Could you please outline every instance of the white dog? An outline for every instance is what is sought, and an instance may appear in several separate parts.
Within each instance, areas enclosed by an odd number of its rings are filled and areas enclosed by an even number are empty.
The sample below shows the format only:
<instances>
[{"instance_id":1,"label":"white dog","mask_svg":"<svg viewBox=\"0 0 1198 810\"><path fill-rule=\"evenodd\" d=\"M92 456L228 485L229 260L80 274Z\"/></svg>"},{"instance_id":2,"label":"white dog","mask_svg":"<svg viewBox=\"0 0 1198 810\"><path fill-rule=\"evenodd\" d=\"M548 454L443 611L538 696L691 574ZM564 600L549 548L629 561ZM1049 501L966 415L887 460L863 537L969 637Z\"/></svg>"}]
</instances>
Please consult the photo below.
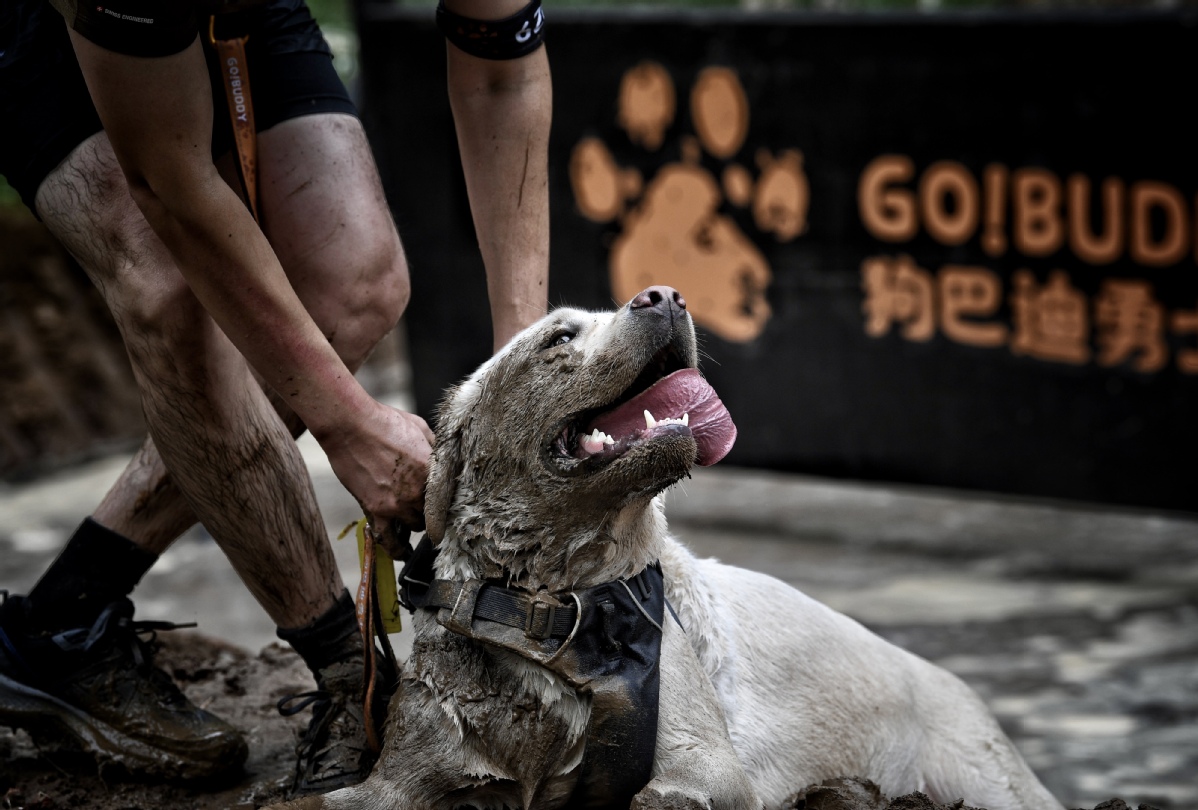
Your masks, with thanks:
<instances>
[{"instance_id":1,"label":"white dog","mask_svg":"<svg viewBox=\"0 0 1198 810\"><path fill-rule=\"evenodd\" d=\"M993 810L1058 808L976 695L960 680L769 576L696 558L668 533L658 494L700 464L712 464L730 450L736 431L719 399L698 373L693 325L680 294L655 286L614 313L560 308L523 332L449 395L440 410L426 506L428 537L439 546L427 578L408 576L424 607L416 612L414 646L391 704L384 749L371 777L360 785L289 805L308 808L600 807L745 809L776 806L808 784L845 775L870 778L891 796L920 789L943 803L958 799Z\"/></svg>"}]
</instances>

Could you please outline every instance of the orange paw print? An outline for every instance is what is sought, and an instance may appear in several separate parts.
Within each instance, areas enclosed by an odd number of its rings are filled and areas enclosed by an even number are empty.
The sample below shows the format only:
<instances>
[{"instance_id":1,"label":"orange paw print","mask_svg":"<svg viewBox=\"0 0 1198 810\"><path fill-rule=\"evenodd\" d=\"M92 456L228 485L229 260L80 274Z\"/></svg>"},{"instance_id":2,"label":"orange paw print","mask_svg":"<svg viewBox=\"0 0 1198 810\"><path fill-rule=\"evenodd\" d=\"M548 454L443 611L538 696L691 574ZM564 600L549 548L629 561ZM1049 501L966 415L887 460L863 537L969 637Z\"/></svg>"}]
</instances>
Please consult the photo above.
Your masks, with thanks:
<instances>
[{"instance_id":1,"label":"orange paw print","mask_svg":"<svg viewBox=\"0 0 1198 810\"><path fill-rule=\"evenodd\" d=\"M756 152L757 176L739 163L726 163L719 179L700 164L701 152L725 161L739 153L749 131L750 109L737 73L726 67L708 67L700 72L690 95L690 113L696 135L682 138L682 161L663 164L646 184L638 170L620 168L607 146L597 138L583 138L574 148L568 173L580 213L595 222L619 224L621 230L612 246L609 262L613 293L624 302L649 285L666 284L681 290L696 321L717 335L733 342L748 342L759 336L772 312L765 294L773 274L764 256L730 216L720 212L724 203L751 210L754 226L785 243L805 232L809 194L800 151L792 149L773 156L766 148ZM644 62L624 73L619 92L617 123L635 144L651 152L660 149L676 114L675 88L669 73L658 63Z\"/></svg>"}]
</instances>

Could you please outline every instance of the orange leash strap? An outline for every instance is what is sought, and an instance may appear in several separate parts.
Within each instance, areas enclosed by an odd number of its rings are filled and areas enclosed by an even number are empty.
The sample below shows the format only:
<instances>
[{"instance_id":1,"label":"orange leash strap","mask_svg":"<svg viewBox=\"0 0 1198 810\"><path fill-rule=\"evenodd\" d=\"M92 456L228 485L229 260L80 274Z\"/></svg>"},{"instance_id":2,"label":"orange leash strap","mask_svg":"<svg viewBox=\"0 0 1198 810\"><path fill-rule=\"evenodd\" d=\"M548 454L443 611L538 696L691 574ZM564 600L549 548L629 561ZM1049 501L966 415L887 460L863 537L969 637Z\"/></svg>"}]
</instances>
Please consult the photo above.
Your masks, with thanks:
<instances>
[{"instance_id":1,"label":"orange leash strap","mask_svg":"<svg viewBox=\"0 0 1198 810\"><path fill-rule=\"evenodd\" d=\"M378 649L374 643L377 636L392 673L399 675L399 665L388 636L378 590L378 567L376 563L379 545L387 552L387 545L382 545L385 539L393 540L389 544L406 557L410 552L410 530L405 527L391 526L389 535L379 536L365 519L356 524L361 546L361 572L356 601L356 617L364 647L364 697L363 716L368 745L376 754L382 748L373 710L375 689L379 670Z\"/></svg>"},{"instance_id":2,"label":"orange leash strap","mask_svg":"<svg viewBox=\"0 0 1198 810\"><path fill-rule=\"evenodd\" d=\"M377 652L374 641L375 631L375 544L372 531L367 526L363 555L362 574L358 589L358 597L356 601L356 616L363 640L364 651L365 691L363 713L367 742L372 751L379 752L381 748L374 720L373 701L377 667Z\"/></svg>"},{"instance_id":3,"label":"orange leash strap","mask_svg":"<svg viewBox=\"0 0 1198 810\"><path fill-rule=\"evenodd\" d=\"M254 119L249 75L245 49L248 36L219 40L215 35L216 15L210 17L209 28L209 41L217 53L234 134L234 149L238 157L237 166L244 197L255 219L259 220L257 189L257 137Z\"/></svg>"}]
</instances>

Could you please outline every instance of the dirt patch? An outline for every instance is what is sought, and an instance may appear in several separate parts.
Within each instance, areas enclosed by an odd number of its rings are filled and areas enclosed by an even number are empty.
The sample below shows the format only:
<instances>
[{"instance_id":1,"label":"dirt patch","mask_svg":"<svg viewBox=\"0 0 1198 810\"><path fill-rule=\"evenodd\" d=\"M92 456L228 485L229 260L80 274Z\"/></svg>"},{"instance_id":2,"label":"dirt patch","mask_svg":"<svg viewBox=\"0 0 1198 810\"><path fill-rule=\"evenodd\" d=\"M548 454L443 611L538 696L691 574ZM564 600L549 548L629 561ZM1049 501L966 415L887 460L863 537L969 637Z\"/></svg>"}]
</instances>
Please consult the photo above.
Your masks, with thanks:
<instances>
[{"instance_id":1,"label":"dirt patch","mask_svg":"<svg viewBox=\"0 0 1198 810\"><path fill-rule=\"evenodd\" d=\"M299 657L287 647L271 645L255 655L198 634L177 633L163 639L156 662L172 675L191 700L230 722L245 735L251 752L242 773L221 784L168 784L131 780L125 773L108 771L99 774L91 760L76 751L64 748L38 748L27 735L0 727L0 808L7 810L149 810L169 807L178 810L218 810L259 807L281 799L295 766L295 745L311 714L306 712L290 718L279 716L275 703L282 697L315 688L311 676Z\"/></svg>"},{"instance_id":2,"label":"dirt patch","mask_svg":"<svg viewBox=\"0 0 1198 810\"><path fill-rule=\"evenodd\" d=\"M281 697L315 688L310 675L294 651L279 645L270 645L256 655L198 634L180 633L164 640L156 661L173 676L190 699L227 720L244 733L251 751L243 772L220 784L168 784L135 780L120 772L98 773L92 761L79 752L63 748L38 748L27 735L0 727L0 810L150 810L167 807L177 810L225 810L229 808L258 808L280 800L291 778L297 740L307 721L307 713L288 718L280 716L274 707ZM961 803L937 804L920 792L887 800L871 782L853 779L835 779L799 791L784 804L784 810L980 810ZM1094 810L1132 810L1124 801L1114 799L1097 806ZM1148 805L1140 805L1139 810L1151 810Z\"/></svg>"},{"instance_id":3,"label":"dirt patch","mask_svg":"<svg viewBox=\"0 0 1198 810\"><path fill-rule=\"evenodd\" d=\"M0 391L0 480L24 478L139 441L144 432L137 390L119 334L97 291L48 231L30 215L0 208L0 331L0 370L6 383Z\"/></svg>"}]
</instances>

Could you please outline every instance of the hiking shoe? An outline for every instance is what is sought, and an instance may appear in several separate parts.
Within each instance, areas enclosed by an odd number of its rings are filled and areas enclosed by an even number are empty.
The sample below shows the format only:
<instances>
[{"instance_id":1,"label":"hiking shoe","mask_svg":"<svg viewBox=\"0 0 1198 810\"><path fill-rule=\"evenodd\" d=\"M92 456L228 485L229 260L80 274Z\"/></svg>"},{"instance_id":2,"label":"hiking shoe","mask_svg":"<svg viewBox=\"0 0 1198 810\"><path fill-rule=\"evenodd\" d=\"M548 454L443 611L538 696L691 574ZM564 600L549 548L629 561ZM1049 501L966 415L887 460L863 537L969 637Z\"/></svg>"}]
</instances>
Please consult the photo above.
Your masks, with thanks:
<instances>
[{"instance_id":1,"label":"hiking shoe","mask_svg":"<svg viewBox=\"0 0 1198 810\"><path fill-rule=\"evenodd\" d=\"M364 717L364 666L361 659L351 659L328 666L316 674L318 690L284 697L276 704L281 715L291 716L311 706L314 715L296 748L297 760L296 772L290 795L294 797L322 793L363 782L369 774L378 756L368 745ZM377 676L373 708L376 728L381 740L387 706L395 680L389 666L383 664Z\"/></svg>"},{"instance_id":2,"label":"hiking shoe","mask_svg":"<svg viewBox=\"0 0 1198 810\"><path fill-rule=\"evenodd\" d=\"M226 722L189 702L166 673L151 663L156 647L154 632L183 626L164 622L133 622L133 604L126 598L109 604L91 626L48 635L24 633L25 599L0 590L0 723L27 730L36 739L66 739L94 756L101 771L111 765L122 766L131 773L183 780L220 775L240 767L249 752L241 734Z\"/></svg>"}]
</instances>

